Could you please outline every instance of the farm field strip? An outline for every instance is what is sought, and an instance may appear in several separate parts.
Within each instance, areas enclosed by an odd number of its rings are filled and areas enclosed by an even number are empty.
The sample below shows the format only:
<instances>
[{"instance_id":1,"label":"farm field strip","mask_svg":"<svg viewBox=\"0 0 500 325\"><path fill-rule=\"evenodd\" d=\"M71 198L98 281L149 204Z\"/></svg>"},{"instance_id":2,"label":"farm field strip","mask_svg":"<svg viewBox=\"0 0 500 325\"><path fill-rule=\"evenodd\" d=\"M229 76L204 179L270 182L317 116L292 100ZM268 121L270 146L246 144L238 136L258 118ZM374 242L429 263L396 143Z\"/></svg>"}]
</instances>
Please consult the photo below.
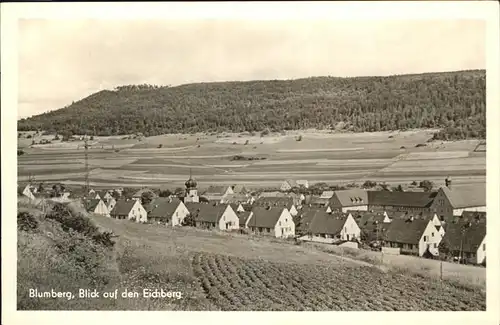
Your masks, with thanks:
<instances>
[{"instance_id":1,"label":"farm field strip","mask_svg":"<svg viewBox=\"0 0 500 325\"><path fill-rule=\"evenodd\" d=\"M276 152L281 153L300 153L319 152L329 152L350 151L360 151L366 149L362 147L355 147L353 148L329 148L305 149L282 149L276 150Z\"/></svg>"},{"instance_id":2,"label":"farm field strip","mask_svg":"<svg viewBox=\"0 0 500 325\"><path fill-rule=\"evenodd\" d=\"M257 259L248 259L217 254L196 253L192 260L194 273L209 300L222 310L320 310L388 310L485 310L485 294L456 288L450 285L441 285L433 281L425 282L421 278L380 272L373 268L342 263L332 266L284 264Z\"/></svg>"}]
</instances>

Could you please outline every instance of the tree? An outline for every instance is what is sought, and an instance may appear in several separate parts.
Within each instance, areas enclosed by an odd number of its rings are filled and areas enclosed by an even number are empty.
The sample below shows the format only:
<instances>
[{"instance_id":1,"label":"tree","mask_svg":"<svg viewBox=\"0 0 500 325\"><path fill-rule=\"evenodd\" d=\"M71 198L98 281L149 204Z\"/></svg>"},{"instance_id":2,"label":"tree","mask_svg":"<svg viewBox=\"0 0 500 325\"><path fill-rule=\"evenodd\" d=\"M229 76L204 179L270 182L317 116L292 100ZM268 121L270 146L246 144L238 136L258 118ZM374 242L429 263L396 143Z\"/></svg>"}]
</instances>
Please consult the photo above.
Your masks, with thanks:
<instances>
[{"instance_id":1,"label":"tree","mask_svg":"<svg viewBox=\"0 0 500 325\"><path fill-rule=\"evenodd\" d=\"M42 193L44 190L44 183L42 182L40 183L39 184L37 190L38 193Z\"/></svg>"},{"instance_id":2,"label":"tree","mask_svg":"<svg viewBox=\"0 0 500 325\"><path fill-rule=\"evenodd\" d=\"M419 184L415 181L414 181L410 184L413 186L417 186Z\"/></svg>"},{"instance_id":3,"label":"tree","mask_svg":"<svg viewBox=\"0 0 500 325\"><path fill-rule=\"evenodd\" d=\"M401 184L400 183L397 187L393 187L393 191L398 192L404 192L404 191Z\"/></svg>"},{"instance_id":4,"label":"tree","mask_svg":"<svg viewBox=\"0 0 500 325\"><path fill-rule=\"evenodd\" d=\"M146 191L142 193L141 198L141 203L142 205L146 205L150 203L153 199L154 195L153 193L149 191Z\"/></svg>"},{"instance_id":5,"label":"tree","mask_svg":"<svg viewBox=\"0 0 500 325\"><path fill-rule=\"evenodd\" d=\"M190 226L192 227L196 226L196 218L198 213L196 212L192 213L191 215L191 213L186 216L183 220L181 224L183 225L181 226Z\"/></svg>"},{"instance_id":6,"label":"tree","mask_svg":"<svg viewBox=\"0 0 500 325\"><path fill-rule=\"evenodd\" d=\"M134 194L137 190L129 187L126 187L123 189L122 196L128 199L131 199Z\"/></svg>"},{"instance_id":7,"label":"tree","mask_svg":"<svg viewBox=\"0 0 500 325\"><path fill-rule=\"evenodd\" d=\"M428 180L424 180L420 182L419 187L424 189L424 191L428 192L432 191L432 190L434 186L433 182Z\"/></svg>"},{"instance_id":8,"label":"tree","mask_svg":"<svg viewBox=\"0 0 500 325\"><path fill-rule=\"evenodd\" d=\"M20 149L18 149L17 152L17 156L20 156L25 154L24 150Z\"/></svg>"},{"instance_id":9,"label":"tree","mask_svg":"<svg viewBox=\"0 0 500 325\"><path fill-rule=\"evenodd\" d=\"M54 184L52 187L51 197L58 197L62 195L65 190L65 185L61 183L56 183L58 184Z\"/></svg>"},{"instance_id":10,"label":"tree","mask_svg":"<svg viewBox=\"0 0 500 325\"><path fill-rule=\"evenodd\" d=\"M441 241L438 246L438 248L440 255L444 257L448 257L451 252L449 246L448 242L445 240L441 240Z\"/></svg>"},{"instance_id":11,"label":"tree","mask_svg":"<svg viewBox=\"0 0 500 325\"><path fill-rule=\"evenodd\" d=\"M183 196L185 192L185 190L183 188L179 187L178 187L174 190L174 194L179 197Z\"/></svg>"},{"instance_id":12,"label":"tree","mask_svg":"<svg viewBox=\"0 0 500 325\"><path fill-rule=\"evenodd\" d=\"M160 190L159 192L159 196L162 197L170 197L173 193L168 189L164 189L166 190Z\"/></svg>"},{"instance_id":13,"label":"tree","mask_svg":"<svg viewBox=\"0 0 500 325\"><path fill-rule=\"evenodd\" d=\"M363 188L367 189L375 187L378 184L374 181L372 181L368 180L364 182L362 186Z\"/></svg>"}]
</instances>

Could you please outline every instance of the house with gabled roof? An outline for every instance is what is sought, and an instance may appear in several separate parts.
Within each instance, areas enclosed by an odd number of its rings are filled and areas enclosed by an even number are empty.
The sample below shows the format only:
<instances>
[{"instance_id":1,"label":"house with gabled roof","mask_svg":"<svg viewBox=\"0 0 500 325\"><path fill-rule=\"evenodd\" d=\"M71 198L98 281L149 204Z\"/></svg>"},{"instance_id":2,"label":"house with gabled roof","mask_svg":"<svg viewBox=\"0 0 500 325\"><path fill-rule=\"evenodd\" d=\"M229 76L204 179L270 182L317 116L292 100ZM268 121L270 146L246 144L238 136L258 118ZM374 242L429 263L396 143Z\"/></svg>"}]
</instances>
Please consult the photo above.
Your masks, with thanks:
<instances>
[{"instance_id":1,"label":"house with gabled roof","mask_svg":"<svg viewBox=\"0 0 500 325\"><path fill-rule=\"evenodd\" d=\"M186 203L186 206L190 214L194 219L196 227L210 229L215 228L221 230L234 230L239 229L240 221L235 211L227 204L205 203Z\"/></svg>"},{"instance_id":2,"label":"house with gabled roof","mask_svg":"<svg viewBox=\"0 0 500 325\"><path fill-rule=\"evenodd\" d=\"M440 188L436 194L432 205L431 210L441 216L447 217L456 216L460 216L464 211L479 212L486 212L486 184L475 184L469 185L451 186L451 180L447 179L446 182L446 186Z\"/></svg>"},{"instance_id":3,"label":"house with gabled roof","mask_svg":"<svg viewBox=\"0 0 500 325\"><path fill-rule=\"evenodd\" d=\"M176 226L181 225L185 218L189 215L189 211L185 205L182 201L178 199L166 198L161 198L154 199L148 206L148 221L155 223L163 224L171 226Z\"/></svg>"},{"instance_id":4,"label":"house with gabled roof","mask_svg":"<svg viewBox=\"0 0 500 325\"><path fill-rule=\"evenodd\" d=\"M383 241L384 242L383 246L388 248L397 249L396 253L422 256L427 255L435 257L439 255L438 246L442 239L442 238L431 220L427 219L416 219L412 216L407 219L394 218L384 232Z\"/></svg>"},{"instance_id":5,"label":"house with gabled roof","mask_svg":"<svg viewBox=\"0 0 500 325\"><path fill-rule=\"evenodd\" d=\"M277 238L286 238L295 236L295 226L292 216L286 207L254 207L252 210L252 214L247 222L247 226L251 231L255 233L272 235Z\"/></svg>"},{"instance_id":6,"label":"house with gabled roof","mask_svg":"<svg viewBox=\"0 0 500 325\"><path fill-rule=\"evenodd\" d=\"M294 199L291 197L286 196L288 197L263 197L259 198L255 201L253 205L260 207L283 207L287 208L288 212L293 216L297 215L298 211L296 207L295 208Z\"/></svg>"},{"instance_id":7,"label":"house with gabled roof","mask_svg":"<svg viewBox=\"0 0 500 325\"><path fill-rule=\"evenodd\" d=\"M110 214L112 218L118 219L129 220L133 220L137 222L143 222L141 223L147 222L147 212L139 201L140 200L129 199L131 200L118 200L115 206Z\"/></svg>"},{"instance_id":8,"label":"house with gabled roof","mask_svg":"<svg viewBox=\"0 0 500 325\"><path fill-rule=\"evenodd\" d=\"M352 241L360 238L361 231L354 219L352 215L340 212L327 213L323 211L315 212L307 230L308 235L307 235L301 239L314 241L335 243L341 241Z\"/></svg>"},{"instance_id":9,"label":"house with gabled roof","mask_svg":"<svg viewBox=\"0 0 500 325\"><path fill-rule=\"evenodd\" d=\"M110 213L108 209L103 200L99 199L89 199L84 202L84 206L85 206L87 212L108 217L110 217Z\"/></svg>"},{"instance_id":10,"label":"house with gabled roof","mask_svg":"<svg viewBox=\"0 0 500 325\"><path fill-rule=\"evenodd\" d=\"M360 189L351 189L347 190L343 190L335 191L333 195L329 200L329 205L332 211L339 211L344 213L348 210L357 210L364 211L368 210L368 196L367 191Z\"/></svg>"},{"instance_id":11,"label":"house with gabled roof","mask_svg":"<svg viewBox=\"0 0 500 325\"><path fill-rule=\"evenodd\" d=\"M281 184L280 189L282 191L288 191L294 188L298 187L309 188L309 184L307 180L299 180L287 179Z\"/></svg>"},{"instance_id":12,"label":"house with gabled roof","mask_svg":"<svg viewBox=\"0 0 500 325\"><path fill-rule=\"evenodd\" d=\"M316 196L313 195L308 202L309 205L321 207L326 207L330 205L330 201L331 197L329 198L324 197Z\"/></svg>"},{"instance_id":13,"label":"house with gabled roof","mask_svg":"<svg viewBox=\"0 0 500 325\"><path fill-rule=\"evenodd\" d=\"M232 186L232 190L234 194L239 194L244 195L249 194L250 191L242 184L236 184Z\"/></svg>"},{"instance_id":14,"label":"house with gabled roof","mask_svg":"<svg viewBox=\"0 0 500 325\"><path fill-rule=\"evenodd\" d=\"M231 204L252 204L255 200L252 196L241 194L233 193L235 194L229 194L224 197L220 200L220 203Z\"/></svg>"},{"instance_id":15,"label":"house with gabled roof","mask_svg":"<svg viewBox=\"0 0 500 325\"><path fill-rule=\"evenodd\" d=\"M431 207L437 192L409 192L387 191L368 191L368 210L381 211L406 211L414 213L419 212L431 212Z\"/></svg>"},{"instance_id":16,"label":"house with gabled roof","mask_svg":"<svg viewBox=\"0 0 500 325\"><path fill-rule=\"evenodd\" d=\"M359 227L361 231L361 236L365 242L369 242L378 241L382 240L384 231L388 226L392 220L386 212L361 211L351 210L347 211L347 213L352 215L354 219Z\"/></svg>"},{"instance_id":17,"label":"house with gabled roof","mask_svg":"<svg viewBox=\"0 0 500 325\"><path fill-rule=\"evenodd\" d=\"M90 196L91 199L100 199L106 202L110 199L114 198L113 197L111 192L106 190L102 190L100 191L94 191Z\"/></svg>"},{"instance_id":18,"label":"house with gabled roof","mask_svg":"<svg viewBox=\"0 0 500 325\"><path fill-rule=\"evenodd\" d=\"M219 202L224 199L227 195L234 194L234 193L231 186L211 186L201 195L204 197L208 200L211 201L217 201Z\"/></svg>"},{"instance_id":19,"label":"house with gabled roof","mask_svg":"<svg viewBox=\"0 0 500 325\"><path fill-rule=\"evenodd\" d=\"M405 220L410 218L426 220L430 220L434 226L435 226L441 237L443 237L445 233L445 228L443 227L445 222L442 218L438 217L437 213L429 212L420 212L416 213L405 211L406 212L396 211L392 211L387 214L392 218L404 219Z\"/></svg>"},{"instance_id":20,"label":"house with gabled roof","mask_svg":"<svg viewBox=\"0 0 500 325\"><path fill-rule=\"evenodd\" d=\"M447 245L447 254L455 259L464 261L473 264L483 264L486 260L486 223L479 220L473 221L466 220L460 221L454 220L446 225L446 233L443 239L443 245Z\"/></svg>"},{"instance_id":21,"label":"house with gabled roof","mask_svg":"<svg viewBox=\"0 0 500 325\"><path fill-rule=\"evenodd\" d=\"M303 207L296 216L294 216L295 229L297 236L301 236L305 235L309 233L309 228L313 219L317 214L321 214L325 213L324 209L317 207Z\"/></svg>"},{"instance_id":22,"label":"house with gabled roof","mask_svg":"<svg viewBox=\"0 0 500 325\"><path fill-rule=\"evenodd\" d=\"M23 196L28 198L31 200L35 200L36 198L33 192L32 193L31 185L29 184L25 185L18 185L17 190L18 188L17 194L18 192L18 196Z\"/></svg>"}]
</instances>

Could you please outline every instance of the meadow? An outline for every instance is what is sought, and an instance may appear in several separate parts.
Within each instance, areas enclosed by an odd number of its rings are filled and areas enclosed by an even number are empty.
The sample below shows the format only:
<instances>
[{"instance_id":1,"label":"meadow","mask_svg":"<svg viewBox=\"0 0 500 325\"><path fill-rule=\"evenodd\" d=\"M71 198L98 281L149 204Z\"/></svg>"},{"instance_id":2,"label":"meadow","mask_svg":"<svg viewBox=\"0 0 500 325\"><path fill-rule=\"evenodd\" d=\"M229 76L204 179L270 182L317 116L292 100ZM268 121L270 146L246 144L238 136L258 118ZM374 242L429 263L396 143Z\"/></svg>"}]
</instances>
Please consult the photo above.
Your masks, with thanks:
<instances>
[{"instance_id":1,"label":"meadow","mask_svg":"<svg viewBox=\"0 0 500 325\"><path fill-rule=\"evenodd\" d=\"M453 177L455 184L485 183L487 153L474 151L480 140L444 141L430 141L435 130L419 130L399 132L353 133L335 133L317 130L304 130L273 134L262 137L245 133L237 134L184 134L164 135L138 139L129 139L125 137L95 137L89 153L90 184L97 187L106 186L106 182L132 187L169 185L182 186L190 171L203 189L212 184L232 184L242 181L251 188L261 184L267 186L278 186L286 178L307 178L310 183L321 182L341 184L356 182L361 183L367 180L384 181L390 184L404 184L427 179L434 181L437 186L442 185L445 176ZM73 184L84 184L84 153L81 141L66 143L56 142L48 145L22 146L26 139L20 138L19 145L26 153L18 158L18 176L21 181L33 177L41 181L58 180Z\"/></svg>"},{"instance_id":2,"label":"meadow","mask_svg":"<svg viewBox=\"0 0 500 325\"><path fill-rule=\"evenodd\" d=\"M155 276L167 280L161 274L166 273L178 280L181 274L171 274L181 266L185 284L191 294L198 298L196 305L213 310L372 310L378 311L407 310L485 310L485 305L485 270L476 268L482 279L482 283L472 282L466 277L461 283L453 279L441 281L432 272L425 276L417 274L421 269L418 263L406 263L414 268L404 269L392 266L384 268L352 258L339 256L308 245L296 245L292 242L263 237L249 237L244 235L219 233L189 228L174 229L152 225L143 225L96 216L92 218L102 229L111 230L119 236L119 245L125 246L127 266L131 263L141 267L142 272L151 273L149 259L165 258L164 269L154 268Z\"/></svg>"}]
</instances>

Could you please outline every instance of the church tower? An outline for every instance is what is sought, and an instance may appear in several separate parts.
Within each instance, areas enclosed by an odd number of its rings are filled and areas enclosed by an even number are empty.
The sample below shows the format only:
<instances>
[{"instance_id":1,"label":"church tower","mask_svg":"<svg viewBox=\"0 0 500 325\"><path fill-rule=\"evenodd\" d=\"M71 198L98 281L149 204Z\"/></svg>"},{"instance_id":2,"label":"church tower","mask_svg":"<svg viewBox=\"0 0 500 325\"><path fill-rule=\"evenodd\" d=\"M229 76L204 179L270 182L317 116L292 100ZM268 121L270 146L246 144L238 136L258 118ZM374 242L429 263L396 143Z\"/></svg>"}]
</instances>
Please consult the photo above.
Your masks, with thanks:
<instances>
[{"instance_id":1,"label":"church tower","mask_svg":"<svg viewBox=\"0 0 500 325\"><path fill-rule=\"evenodd\" d=\"M184 199L184 203L187 203L192 202L197 203L199 202L199 198L197 188L197 182L192 178L191 173L191 169L190 171L190 178L186 181L185 185L186 187L186 191Z\"/></svg>"}]
</instances>

